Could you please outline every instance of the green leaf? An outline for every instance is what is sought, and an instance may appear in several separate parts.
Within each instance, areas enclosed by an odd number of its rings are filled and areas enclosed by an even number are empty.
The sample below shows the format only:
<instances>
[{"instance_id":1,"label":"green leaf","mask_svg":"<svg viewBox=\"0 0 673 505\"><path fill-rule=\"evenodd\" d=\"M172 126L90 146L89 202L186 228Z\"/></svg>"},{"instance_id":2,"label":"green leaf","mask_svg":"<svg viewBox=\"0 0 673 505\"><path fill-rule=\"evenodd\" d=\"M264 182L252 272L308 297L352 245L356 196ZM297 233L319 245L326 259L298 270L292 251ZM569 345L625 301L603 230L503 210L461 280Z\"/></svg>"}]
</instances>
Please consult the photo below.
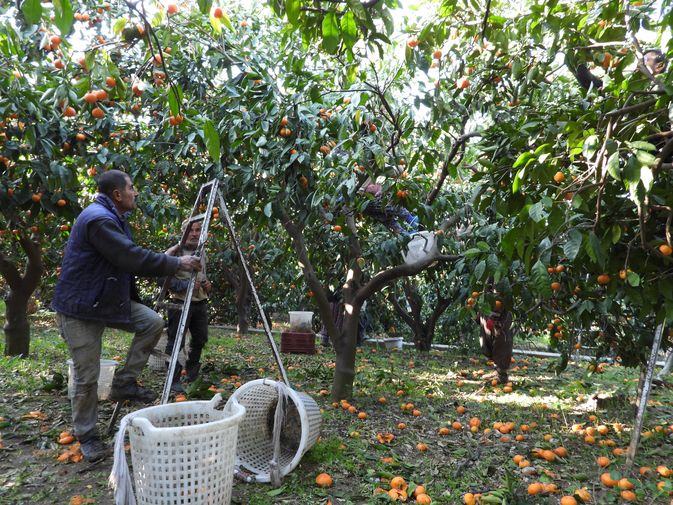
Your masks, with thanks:
<instances>
[{"instance_id":1,"label":"green leaf","mask_svg":"<svg viewBox=\"0 0 673 505\"><path fill-rule=\"evenodd\" d=\"M113 26L113 31L116 35L117 34L121 33L127 22L127 19L124 17L119 17L115 22Z\"/></svg>"},{"instance_id":2,"label":"green leaf","mask_svg":"<svg viewBox=\"0 0 673 505\"><path fill-rule=\"evenodd\" d=\"M74 16L72 6L69 0L53 0L54 10L54 23L58 28L62 36L67 35L71 30L74 20Z\"/></svg>"},{"instance_id":3,"label":"green leaf","mask_svg":"<svg viewBox=\"0 0 673 505\"><path fill-rule=\"evenodd\" d=\"M583 153L585 157L589 160L593 157L596 152L598 148L598 137L595 135L591 135L585 139L583 146Z\"/></svg>"},{"instance_id":4,"label":"green leaf","mask_svg":"<svg viewBox=\"0 0 673 505\"><path fill-rule=\"evenodd\" d=\"M627 281L631 286L636 287L640 285L640 276L636 273L631 271L627 271Z\"/></svg>"},{"instance_id":5,"label":"green leaf","mask_svg":"<svg viewBox=\"0 0 673 505\"><path fill-rule=\"evenodd\" d=\"M170 109L173 116L177 116L180 112L180 102L181 104L183 94L179 84L175 84L175 86L170 86L168 94L168 100Z\"/></svg>"},{"instance_id":6,"label":"green leaf","mask_svg":"<svg viewBox=\"0 0 673 505\"><path fill-rule=\"evenodd\" d=\"M322 34L323 38L322 43L324 49L331 54L335 54L337 50L340 41L339 32L339 27L335 11L329 11L322 21Z\"/></svg>"},{"instance_id":7,"label":"green leaf","mask_svg":"<svg viewBox=\"0 0 673 505\"><path fill-rule=\"evenodd\" d=\"M621 176L619 162L620 159L619 152L614 152L616 153L612 154L608 160L606 168L608 173L616 180L621 180Z\"/></svg>"},{"instance_id":8,"label":"green leaf","mask_svg":"<svg viewBox=\"0 0 673 505\"><path fill-rule=\"evenodd\" d=\"M629 156L629 157L623 171L622 176L625 182L626 182L630 185L636 183L640 181L640 173L641 165L638 159L634 156Z\"/></svg>"},{"instance_id":9,"label":"green leaf","mask_svg":"<svg viewBox=\"0 0 673 505\"><path fill-rule=\"evenodd\" d=\"M621 237L622 233L622 229L620 225L618 224L613 224L611 227L611 238L612 244L614 244L618 243Z\"/></svg>"},{"instance_id":10,"label":"green leaf","mask_svg":"<svg viewBox=\"0 0 673 505\"><path fill-rule=\"evenodd\" d=\"M215 163L219 162L220 154L220 140L219 135L214 125L210 120L206 120L203 125L203 138L208 151L211 158Z\"/></svg>"},{"instance_id":11,"label":"green leaf","mask_svg":"<svg viewBox=\"0 0 673 505\"><path fill-rule=\"evenodd\" d=\"M285 8L287 17L289 22L294 26L299 26L299 19L301 12L301 0L287 0L285 3Z\"/></svg>"},{"instance_id":12,"label":"green leaf","mask_svg":"<svg viewBox=\"0 0 673 505\"><path fill-rule=\"evenodd\" d=\"M537 223L541 221L546 218L548 214L545 210L541 202L537 202L528 209L529 216L533 221Z\"/></svg>"},{"instance_id":13,"label":"green leaf","mask_svg":"<svg viewBox=\"0 0 673 505\"><path fill-rule=\"evenodd\" d=\"M648 152L640 150L637 150L635 153L638 160L642 165L648 167L654 165L656 161L656 157L652 154Z\"/></svg>"},{"instance_id":14,"label":"green leaf","mask_svg":"<svg viewBox=\"0 0 673 505\"><path fill-rule=\"evenodd\" d=\"M354 46L357 41L357 26L354 17L353 13L349 11L345 13L341 20L341 31L343 40L346 47L351 48Z\"/></svg>"},{"instance_id":15,"label":"green leaf","mask_svg":"<svg viewBox=\"0 0 673 505\"><path fill-rule=\"evenodd\" d=\"M369 19L367 12L363 6L360 0L346 0L347 5L357 18L362 21L367 22Z\"/></svg>"},{"instance_id":16,"label":"green leaf","mask_svg":"<svg viewBox=\"0 0 673 505\"><path fill-rule=\"evenodd\" d=\"M512 166L512 168L516 168L524 164L533 157L533 154L529 152L525 152L519 155L519 156Z\"/></svg>"},{"instance_id":17,"label":"green leaf","mask_svg":"<svg viewBox=\"0 0 673 505\"><path fill-rule=\"evenodd\" d=\"M572 229L568 234L568 238L563 247L564 254L568 259L570 261L574 261L578 254L582 245L583 237L582 233L576 229Z\"/></svg>"},{"instance_id":18,"label":"green leaf","mask_svg":"<svg viewBox=\"0 0 673 505\"><path fill-rule=\"evenodd\" d=\"M590 258L602 268L605 269L606 253L602 247L601 241L592 230L589 234L587 243L585 249Z\"/></svg>"},{"instance_id":19,"label":"green leaf","mask_svg":"<svg viewBox=\"0 0 673 505\"><path fill-rule=\"evenodd\" d=\"M631 142L627 142L628 146L634 149L648 151L655 151L656 147L652 144L647 142L641 141L635 141Z\"/></svg>"},{"instance_id":20,"label":"green leaf","mask_svg":"<svg viewBox=\"0 0 673 505\"><path fill-rule=\"evenodd\" d=\"M524 178L526 167L522 167L517 173L512 183L512 192L514 193L518 193L521 183L523 176Z\"/></svg>"},{"instance_id":21,"label":"green leaf","mask_svg":"<svg viewBox=\"0 0 673 505\"><path fill-rule=\"evenodd\" d=\"M480 281L484 274L486 269L486 265L485 261L481 260L476 266L474 269L473 274L475 279Z\"/></svg>"},{"instance_id":22,"label":"green leaf","mask_svg":"<svg viewBox=\"0 0 673 505\"><path fill-rule=\"evenodd\" d=\"M272 209L272 203L270 202L264 206L263 212L266 217L269 218L271 217Z\"/></svg>"},{"instance_id":23,"label":"green leaf","mask_svg":"<svg viewBox=\"0 0 673 505\"><path fill-rule=\"evenodd\" d=\"M547 296L551 295L551 289L549 280L549 276L547 272L547 268L542 262L538 260L533 266L531 271L533 283L538 292L543 296Z\"/></svg>"},{"instance_id":24,"label":"green leaf","mask_svg":"<svg viewBox=\"0 0 673 505\"><path fill-rule=\"evenodd\" d=\"M208 14L210 11L212 3L212 0L198 0L198 4L200 12L204 15Z\"/></svg>"},{"instance_id":25,"label":"green leaf","mask_svg":"<svg viewBox=\"0 0 673 505\"><path fill-rule=\"evenodd\" d=\"M41 18L42 12L41 0L25 0L21 7L22 12L27 23L31 24L35 24L39 23Z\"/></svg>"}]
</instances>

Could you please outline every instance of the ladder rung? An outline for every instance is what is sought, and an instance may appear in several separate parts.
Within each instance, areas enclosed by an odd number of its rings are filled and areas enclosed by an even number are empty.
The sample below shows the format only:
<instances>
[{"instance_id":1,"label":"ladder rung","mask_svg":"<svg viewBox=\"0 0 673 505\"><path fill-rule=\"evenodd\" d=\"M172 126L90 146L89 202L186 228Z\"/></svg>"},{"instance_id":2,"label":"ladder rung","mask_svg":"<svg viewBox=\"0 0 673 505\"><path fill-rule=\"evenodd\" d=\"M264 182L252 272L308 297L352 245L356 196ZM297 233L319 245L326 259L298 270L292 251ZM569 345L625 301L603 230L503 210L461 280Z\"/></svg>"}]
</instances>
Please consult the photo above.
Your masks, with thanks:
<instances>
[{"instance_id":1,"label":"ladder rung","mask_svg":"<svg viewBox=\"0 0 673 505\"><path fill-rule=\"evenodd\" d=\"M201 221L202 221L205 219L206 213L202 213L191 217L189 218L189 222L190 224L194 222Z\"/></svg>"}]
</instances>

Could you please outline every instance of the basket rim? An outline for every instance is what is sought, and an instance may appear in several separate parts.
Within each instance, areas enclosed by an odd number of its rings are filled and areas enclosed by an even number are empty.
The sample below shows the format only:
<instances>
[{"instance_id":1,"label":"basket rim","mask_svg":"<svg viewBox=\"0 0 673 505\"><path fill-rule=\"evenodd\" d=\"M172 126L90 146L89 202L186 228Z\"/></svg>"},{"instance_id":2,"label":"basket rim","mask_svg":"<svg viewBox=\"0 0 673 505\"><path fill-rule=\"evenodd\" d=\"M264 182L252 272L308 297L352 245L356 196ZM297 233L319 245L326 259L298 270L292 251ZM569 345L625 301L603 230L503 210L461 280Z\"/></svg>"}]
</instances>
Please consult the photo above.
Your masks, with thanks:
<instances>
[{"instance_id":1,"label":"basket rim","mask_svg":"<svg viewBox=\"0 0 673 505\"><path fill-rule=\"evenodd\" d=\"M204 434L232 426L237 426L243 419L245 415L245 407L236 400L230 404L229 400L222 411L214 407L221 401L221 396L218 392L211 400L182 402L153 406L136 411L130 415L129 426L146 431L147 435L157 438L171 438L182 435L187 431L193 434ZM177 415L193 412L194 406L205 407L207 411L227 414L226 413L233 410L231 415L202 424L185 426L163 427L156 426L146 417L142 414L164 410L169 410Z\"/></svg>"}]
</instances>

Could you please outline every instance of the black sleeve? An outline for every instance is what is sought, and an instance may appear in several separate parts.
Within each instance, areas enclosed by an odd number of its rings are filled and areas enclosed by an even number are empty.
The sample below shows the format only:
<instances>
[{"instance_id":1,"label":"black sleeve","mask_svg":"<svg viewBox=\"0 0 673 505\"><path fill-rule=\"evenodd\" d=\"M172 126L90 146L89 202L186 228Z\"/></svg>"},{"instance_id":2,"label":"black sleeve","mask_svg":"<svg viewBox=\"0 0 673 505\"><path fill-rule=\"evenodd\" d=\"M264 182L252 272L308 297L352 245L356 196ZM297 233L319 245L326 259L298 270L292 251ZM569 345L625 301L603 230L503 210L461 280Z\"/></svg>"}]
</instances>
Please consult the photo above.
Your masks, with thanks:
<instances>
[{"instance_id":1,"label":"black sleeve","mask_svg":"<svg viewBox=\"0 0 673 505\"><path fill-rule=\"evenodd\" d=\"M122 270L133 275L148 276L160 276L173 275L179 268L180 262L179 258L151 251L143 248L134 243L113 220L105 218L92 221L87 229L89 241L104 258Z\"/></svg>"},{"instance_id":2,"label":"black sleeve","mask_svg":"<svg viewBox=\"0 0 673 505\"><path fill-rule=\"evenodd\" d=\"M579 83L583 88L588 89L592 86L596 89L602 88L603 84L602 80L591 73L586 64L582 63L577 66L576 77Z\"/></svg>"}]
</instances>

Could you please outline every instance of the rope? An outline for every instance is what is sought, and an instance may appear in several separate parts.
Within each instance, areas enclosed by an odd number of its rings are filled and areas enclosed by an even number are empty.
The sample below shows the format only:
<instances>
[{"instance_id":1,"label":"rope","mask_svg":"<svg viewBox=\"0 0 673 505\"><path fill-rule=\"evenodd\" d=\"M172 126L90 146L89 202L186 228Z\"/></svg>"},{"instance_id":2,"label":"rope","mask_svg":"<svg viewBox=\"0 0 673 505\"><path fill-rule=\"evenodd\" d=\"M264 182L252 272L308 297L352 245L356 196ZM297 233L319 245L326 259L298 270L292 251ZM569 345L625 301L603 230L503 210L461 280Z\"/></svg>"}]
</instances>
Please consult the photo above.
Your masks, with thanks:
<instances>
[{"instance_id":1,"label":"rope","mask_svg":"<svg viewBox=\"0 0 673 505\"><path fill-rule=\"evenodd\" d=\"M121 420L118 432L115 437L114 454L114 463L108 481L109 487L114 490L115 505L136 505L133 489L131 477L129 472L128 465L124 450L124 444L127 427L132 419L133 414L128 414Z\"/></svg>"},{"instance_id":2,"label":"rope","mask_svg":"<svg viewBox=\"0 0 673 505\"><path fill-rule=\"evenodd\" d=\"M275 489L281 486L281 471L279 463L280 455L280 440L281 430L285 414L285 406L289 392L289 388L283 383L278 380L275 384L278 399L275 412L273 434L272 439L273 449L273 457L269 464L270 470L270 482Z\"/></svg>"}]
</instances>

